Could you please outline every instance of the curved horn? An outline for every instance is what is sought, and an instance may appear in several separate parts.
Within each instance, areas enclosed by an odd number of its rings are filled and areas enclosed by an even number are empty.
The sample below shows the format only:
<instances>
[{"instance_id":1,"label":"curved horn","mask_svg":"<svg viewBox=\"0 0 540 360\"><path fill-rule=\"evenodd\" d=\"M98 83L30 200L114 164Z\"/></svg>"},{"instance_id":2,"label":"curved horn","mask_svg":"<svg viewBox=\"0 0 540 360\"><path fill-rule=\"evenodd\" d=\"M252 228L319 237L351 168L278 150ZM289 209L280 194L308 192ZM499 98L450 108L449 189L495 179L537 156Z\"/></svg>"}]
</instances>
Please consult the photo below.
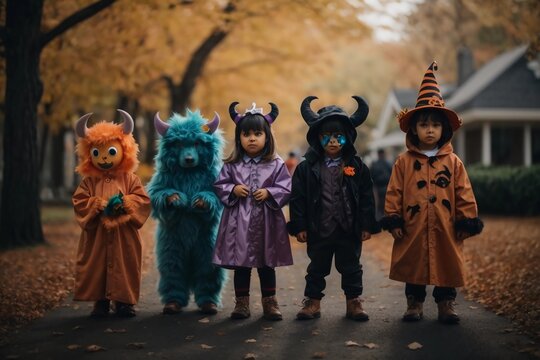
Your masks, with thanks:
<instances>
[{"instance_id":1,"label":"curved horn","mask_svg":"<svg viewBox=\"0 0 540 360\"><path fill-rule=\"evenodd\" d=\"M368 115L369 111L369 107L366 101L362 97L358 96L352 96L352 98L356 100L358 104L358 108L357 109L350 117L351 120L354 126L356 127L362 124L366 119Z\"/></svg>"},{"instance_id":2,"label":"curved horn","mask_svg":"<svg viewBox=\"0 0 540 360\"><path fill-rule=\"evenodd\" d=\"M237 124L243 117L243 116L237 113L235 109L235 108L238 103L238 102L234 101L236 102L232 102L229 107L229 113L232 120Z\"/></svg>"},{"instance_id":3,"label":"curved horn","mask_svg":"<svg viewBox=\"0 0 540 360\"><path fill-rule=\"evenodd\" d=\"M119 109L116 110L120 113L120 114L123 120L123 133L127 135L132 133L134 126L134 122L130 114L123 110Z\"/></svg>"},{"instance_id":4,"label":"curved horn","mask_svg":"<svg viewBox=\"0 0 540 360\"><path fill-rule=\"evenodd\" d=\"M216 111L213 120L206 124L208 126L209 130L208 129L208 134L211 134L215 132L219 126L220 120L219 114Z\"/></svg>"},{"instance_id":5,"label":"curved horn","mask_svg":"<svg viewBox=\"0 0 540 360\"><path fill-rule=\"evenodd\" d=\"M300 108L301 114L304 119L308 125L309 125L319 117L319 115L314 112L313 111L310 106L311 101L315 100L313 99L319 99L315 96L307 96L303 101Z\"/></svg>"},{"instance_id":6,"label":"curved horn","mask_svg":"<svg viewBox=\"0 0 540 360\"><path fill-rule=\"evenodd\" d=\"M88 120L91 116L94 113L88 113L84 115L77 121L77 122L75 126L75 131L76 135L82 138L86 136L87 127L86 125Z\"/></svg>"},{"instance_id":7,"label":"curved horn","mask_svg":"<svg viewBox=\"0 0 540 360\"><path fill-rule=\"evenodd\" d=\"M167 123L162 121L159 116L159 112L156 112L155 116L154 117L154 125L158 133L162 136L164 136L169 128L171 126Z\"/></svg>"},{"instance_id":8,"label":"curved horn","mask_svg":"<svg viewBox=\"0 0 540 360\"><path fill-rule=\"evenodd\" d=\"M268 123L268 124L272 124L276 119L279 114L279 110L276 104L270 102L271 110L269 114L264 115L264 117Z\"/></svg>"}]
</instances>

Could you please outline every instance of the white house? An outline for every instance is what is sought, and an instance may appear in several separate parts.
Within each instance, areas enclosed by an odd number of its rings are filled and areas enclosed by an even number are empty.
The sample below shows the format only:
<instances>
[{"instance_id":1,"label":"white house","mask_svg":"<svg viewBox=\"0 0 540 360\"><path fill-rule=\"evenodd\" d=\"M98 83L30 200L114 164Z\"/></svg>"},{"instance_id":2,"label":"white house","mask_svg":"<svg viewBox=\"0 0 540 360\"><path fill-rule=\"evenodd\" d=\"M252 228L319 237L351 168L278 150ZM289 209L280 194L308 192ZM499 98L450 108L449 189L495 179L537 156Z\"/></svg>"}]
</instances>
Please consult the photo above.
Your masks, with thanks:
<instances>
[{"instance_id":1,"label":"white house","mask_svg":"<svg viewBox=\"0 0 540 360\"><path fill-rule=\"evenodd\" d=\"M458 82L456 87L440 87L446 106L456 111L463 118L463 125L453 138L454 150L466 164L501 165L525 165L540 164L540 55L531 61L525 57L527 46L520 46L496 57L477 71L472 71L472 57L466 49L460 50ZM404 134L399 130L395 116L403 107L414 108L418 89L393 89L389 94L380 116L377 127L372 132L369 147L370 154L374 159L377 149L384 148L392 157L404 150Z\"/></svg>"}]
</instances>

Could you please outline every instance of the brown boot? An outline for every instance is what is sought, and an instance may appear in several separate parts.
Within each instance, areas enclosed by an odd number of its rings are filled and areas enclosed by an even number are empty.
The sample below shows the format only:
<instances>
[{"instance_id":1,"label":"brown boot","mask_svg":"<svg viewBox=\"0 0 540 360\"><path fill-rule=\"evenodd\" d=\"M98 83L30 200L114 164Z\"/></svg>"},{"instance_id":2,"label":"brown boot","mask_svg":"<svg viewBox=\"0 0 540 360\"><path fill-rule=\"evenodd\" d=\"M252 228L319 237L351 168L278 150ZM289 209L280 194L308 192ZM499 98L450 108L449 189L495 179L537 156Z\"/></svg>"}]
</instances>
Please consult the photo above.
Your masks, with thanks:
<instances>
[{"instance_id":1,"label":"brown boot","mask_svg":"<svg viewBox=\"0 0 540 360\"><path fill-rule=\"evenodd\" d=\"M107 298L103 300L99 300L94 303L94 306L92 311L90 315L90 317L96 318L105 317L109 314L110 308L110 302Z\"/></svg>"},{"instance_id":2,"label":"brown boot","mask_svg":"<svg viewBox=\"0 0 540 360\"><path fill-rule=\"evenodd\" d=\"M166 303L163 309L163 314L172 315L180 313L182 311L182 307L178 302L174 301L171 301Z\"/></svg>"},{"instance_id":3,"label":"brown boot","mask_svg":"<svg viewBox=\"0 0 540 360\"><path fill-rule=\"evenodd\" d=\"M438 307L438 320L443 323L450 324L454 324L459 323L460 319L454 308L455 303L453 299L448 300L444 300L437 303Z\"/></svg>"},{"instance_id":4,"label":"brown boot","mask_svg":"<svg viewBox=\"0 0 540 360\"><path fill-rule=\"evenodd\" d=\"M359 297L358 297L351 299L347 299L346 304L346 317L353 320L360 321L365 321L369 320L369 316L368 315L363 309L362 304L363 300Z\"/></svg>"},{"instance_id":5,"label":"brown boot","mask_svg":"<svg viewBox=\"0 0 540 360\"><path fill-rule=\"evenodd\" d=\"M280 312L277 300L275 296L271 296L267 297L263 297L262 300L263 311L264 313L263 317L268 320L270 320L277 321L282 320L282 313Z\"/></svg>"},{"instance_id":6,"label":"brown boot","mask_svg":"<svg viewBox=\"0 0 540 360\"><path fill-rule=\"evenodd\" d=\"M209 315L213 315L217 314L218 310L217 305L211 302L207 302L207 303L202 304L200 308L201 313Z\"/></svg>"},{"instance_id":7,"label":"brown boot","mask_svg":"<svg viewBox=\"0 0 540 360\"><path fill-rule=\"evenodd\" d=\"M296 316L298 320L307 320L312 319L319 318L321 314L320 311L320 299L306 298L302 302L304 307L298 312Z\"/></svg>"},{"instance_id":8,"label":"brown boot","mask_svg":"<svg viewBox=\"0 0 540 360\"><path fill-rule=\"evenodd\" d=\"M408 304L407 310L404 314L402 318L403 321L410 322L418 321L422 319L423 317L423 302L417 301L415 297L411 295L407 296L407 306Z\"/></svg>"},{"instance_id":9,"label":"brown boot","mask_svg":"<svg viewBox=\"0 0 540 360\"><path fill-rule=\"evenodd\" d=\"M234 309L230 316L233 319L245 319L249 317L250 317L249 298L249 296L245 296L243 297L236 297L236 301L235 299L236 304Z\"/></svg>"}]
</instances>

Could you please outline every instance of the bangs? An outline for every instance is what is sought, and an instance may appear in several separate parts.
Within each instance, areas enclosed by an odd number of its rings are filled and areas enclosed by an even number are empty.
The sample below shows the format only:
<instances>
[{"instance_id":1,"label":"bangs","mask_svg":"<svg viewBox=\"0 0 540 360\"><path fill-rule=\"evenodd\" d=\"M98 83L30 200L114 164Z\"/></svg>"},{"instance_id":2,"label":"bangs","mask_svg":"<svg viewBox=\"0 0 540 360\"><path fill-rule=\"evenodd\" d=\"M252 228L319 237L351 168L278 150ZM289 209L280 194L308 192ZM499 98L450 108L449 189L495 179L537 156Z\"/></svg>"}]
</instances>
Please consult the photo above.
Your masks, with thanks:
<instances>
[{"instance_id":1,"label":"bangs","mask_svg":"<svg viewBox=\"0 0 540 360\"><path fill-rule=\"evenodd\" d=\"M250 130L255 131L260 130L258 131L265 130L265 126L266 121L263 116L262 116L258 114L251 114L246 116L240 121L240 122L237 127L240 132L249 132Z\"/></svg>"}]
</instances>

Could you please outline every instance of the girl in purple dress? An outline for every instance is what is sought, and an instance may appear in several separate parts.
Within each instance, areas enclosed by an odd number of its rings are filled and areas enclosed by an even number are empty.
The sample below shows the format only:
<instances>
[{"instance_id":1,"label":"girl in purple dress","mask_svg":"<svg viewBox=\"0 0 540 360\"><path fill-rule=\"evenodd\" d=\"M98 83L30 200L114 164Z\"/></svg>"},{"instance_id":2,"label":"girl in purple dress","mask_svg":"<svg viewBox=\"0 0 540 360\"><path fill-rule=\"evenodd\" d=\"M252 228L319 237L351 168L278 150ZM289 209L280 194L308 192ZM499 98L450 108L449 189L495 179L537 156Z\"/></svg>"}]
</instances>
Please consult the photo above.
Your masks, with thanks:
<instances>
[{"instance_id":1,"label":"girl in purple dress","mask_svg":"<svg viewBox=\"0 0 540 360\"><path fill-rule=\"evenodd\" d=\"M256 267L260 279L264 317L269 320L283 320L276 298L276 284L275 267L292 265L292 255L284 217L281 209L289 200L291 188L291 178L283 160L275 152L275 142L270 127L278 115L278 107L271 102L271 112L264 115L261 108L256 108L255 104L242 115L237 113L235 109L238 102L233 102L229 108L230 115L236 125L234 151L226 160L214 187L218 196L225 206L221 220L213 258L214 264L234 270L234 282L236 305L230 317L234 319L244 319L250 316L249 297L251 269Z\"/></svg>"}]
</instances>

